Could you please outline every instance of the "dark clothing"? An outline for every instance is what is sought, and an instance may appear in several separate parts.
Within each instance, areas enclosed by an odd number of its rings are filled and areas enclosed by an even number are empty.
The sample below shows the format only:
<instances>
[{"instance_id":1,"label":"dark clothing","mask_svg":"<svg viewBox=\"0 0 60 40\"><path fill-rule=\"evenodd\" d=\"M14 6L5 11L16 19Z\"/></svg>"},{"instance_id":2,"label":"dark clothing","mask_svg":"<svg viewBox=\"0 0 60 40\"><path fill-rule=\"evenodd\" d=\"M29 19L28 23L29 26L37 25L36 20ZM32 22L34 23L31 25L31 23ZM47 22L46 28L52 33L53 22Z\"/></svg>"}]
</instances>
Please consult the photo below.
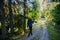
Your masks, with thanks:
<instances>
[{"instance_id":1,"label":"dark clothing","mask_svg":"<svg viewBox=\"0 0 60 40\"><path fill-rule=\"evenodd\" d=\"M29 30L28 38L29 37L31 33L32 36L32 27L30 27Z\"/></svg>"},{"instance_id":2,"label":"dark clothing","mask_svg":"<svg viewBox=\"0 0 60 40\"><path fill-rule=\"evenodd\" d=\"M29 37L31 33L32 36L32 25L34 21L33 22L30 18L28 21L29 32L28 37Z\"/></svg>"},{"instance_id":3,"label":"dark clothing","mask_svg":"<svg viewBox=\"0 0 60 40\"><path fill-rule=\"evenodd\" d=\"M32 27L32 25L34 21L33 22L30 18L28 21L28 26L31 27Z\"/></svg>"}]
</instances>

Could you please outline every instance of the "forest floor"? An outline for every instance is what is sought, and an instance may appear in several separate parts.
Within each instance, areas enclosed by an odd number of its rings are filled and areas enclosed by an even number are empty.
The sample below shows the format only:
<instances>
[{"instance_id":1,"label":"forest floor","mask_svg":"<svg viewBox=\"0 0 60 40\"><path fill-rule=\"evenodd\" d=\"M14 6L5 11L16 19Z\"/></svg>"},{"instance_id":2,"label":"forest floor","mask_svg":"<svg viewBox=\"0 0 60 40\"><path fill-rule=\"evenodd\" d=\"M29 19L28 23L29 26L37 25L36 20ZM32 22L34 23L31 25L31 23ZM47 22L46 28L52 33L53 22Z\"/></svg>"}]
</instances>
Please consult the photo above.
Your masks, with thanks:
<instances>
[{"instance_id":1,"label":"forest floor","mask_svg":"<svg viewBox=\"0 0 60 40\"><path fill-rule=\"evenodd\" d=\"M42 25L42 26L39 24L38 23L33 31L32 30L33 35L30 35L28 38L28 33L23 36L22 38L18 39L19 40L50 40L48 31L45 24Z\"/></svg>"}]
</instances>

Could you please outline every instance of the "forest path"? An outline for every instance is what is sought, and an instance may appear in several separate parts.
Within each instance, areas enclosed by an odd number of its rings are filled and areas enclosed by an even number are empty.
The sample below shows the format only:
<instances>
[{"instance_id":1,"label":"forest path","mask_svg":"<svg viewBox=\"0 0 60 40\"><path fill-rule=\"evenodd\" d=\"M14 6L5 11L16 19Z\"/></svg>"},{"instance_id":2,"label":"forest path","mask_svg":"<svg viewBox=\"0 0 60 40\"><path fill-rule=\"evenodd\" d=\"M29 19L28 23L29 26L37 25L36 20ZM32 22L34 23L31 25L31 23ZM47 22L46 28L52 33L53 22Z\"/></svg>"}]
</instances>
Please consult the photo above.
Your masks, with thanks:
<instances>
[{"instance_id":1,"label":"forest path","mask_svg":"<svg viewBox=\"0 0 60 40\"><path fill-rule=\"evenodd\" d=\"M41 28L39 23L37 26L36 24L36 28L33 30L32 34L33 32L33 35L30 35L28 38L28 33L24 35L25 36L19 39L20 40L50 40L49 37L48 31L45 24L41 25L43 26Z\"/></svg>"},{"instance_id":2,"label":"forest path","mask_svg":"<svg viewBox=\"0 0 60 40\"><path fill-rule=\"evenodd\" d=\"M50 40L48 30L46 27L45 23L43 26L42 24L42 29L40 35L40 39L38 40Z\"/></svg>"},{"instance_id":3,"label":"forest path","mask_svg":"<svg viewBox=\"0 0 60 40\"><path fill-rule=\"evenodd\" d=\"M28 33L24 35L25 36L18 40L33 40L34 37L40 33L40 25L39 24L35 26L37 27L32 31L33 35L30 35L28 38Z\"/></svg>"}]
</instances>

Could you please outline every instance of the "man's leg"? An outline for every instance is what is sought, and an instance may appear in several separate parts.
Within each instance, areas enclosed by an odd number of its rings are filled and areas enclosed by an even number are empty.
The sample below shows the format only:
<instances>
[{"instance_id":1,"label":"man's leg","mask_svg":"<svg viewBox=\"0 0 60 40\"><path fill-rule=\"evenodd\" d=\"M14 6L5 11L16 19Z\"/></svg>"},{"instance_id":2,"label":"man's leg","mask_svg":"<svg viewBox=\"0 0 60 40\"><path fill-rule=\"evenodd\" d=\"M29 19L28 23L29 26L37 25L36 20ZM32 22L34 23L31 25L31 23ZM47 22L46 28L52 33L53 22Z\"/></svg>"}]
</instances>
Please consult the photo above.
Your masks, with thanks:
<instances>
[{"instance_id":1,"label":"man's leg","mask_svg":"<svg viewBox=\"0 0 60 40\"><path fill-rule=\"evenodd\" d=\"M30 30L31 36L32 34L32 28L31 26Z\"/></svg>"},{"instance_id":2,"label":"man's leg","mask_svg":"<svg viewBox=\"0 0 60 40\"><path fill-rule=\"evenodd\" d=\"M30 26L29 28L29 32L28 37L30 36Z\"/></svg>"}]
</instances>

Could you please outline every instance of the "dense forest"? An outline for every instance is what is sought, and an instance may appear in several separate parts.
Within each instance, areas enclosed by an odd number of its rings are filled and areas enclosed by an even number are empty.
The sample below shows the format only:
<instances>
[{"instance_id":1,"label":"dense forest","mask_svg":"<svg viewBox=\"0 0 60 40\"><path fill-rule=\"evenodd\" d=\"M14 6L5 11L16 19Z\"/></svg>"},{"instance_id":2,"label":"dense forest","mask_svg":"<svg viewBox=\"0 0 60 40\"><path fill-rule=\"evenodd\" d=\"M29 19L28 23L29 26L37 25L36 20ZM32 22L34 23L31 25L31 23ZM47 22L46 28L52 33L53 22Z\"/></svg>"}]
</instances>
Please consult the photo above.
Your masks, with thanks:
<instances>
[{"instance_id":1,"label":"dense forest","mask_svg":"<svg viewBox=\"0 0 60 40\"><path fill-rule=\"evenodd\" d=\"M38 5L37 0L32 1L28 0L1 0L0 3L0 34L3 38L8 37L9 35L9 38L11 34L11 36L14 35L12 36L17 35L25 35L23 34L27 32L26 31L27 29L26 30L27 25L27 21L28 19L23 16L25 16L32 19L32 20L36 20L35 19L37 15L38 7L37 3ZM3 35L1 35L1 34L2 34Z\"/></svg>"},{"instance_id":2,"label":"dense forest","mask_svg":"<svg viewBox=\"0 0 60 40\"><path fill-rule=\"evenodd\" d=\"M38 24L42 25L42 22L43 20L47 28L49 32L50 39L53 40L60 40L60 0L41 0L43 1L39 0L0 0L0 40L14 40L20 38L26 34L27 32L28 34L29 29L27 23L29 18L33 20L36 20L37 22L37 24L32 24L35 26ZM40 22L39 24L38 20L41 20ZM36 40L36 39L35 38L35 40ZM38 40L38 39L37 38L37 40ZM44 18L42 19L44 20L41 19Z\"/></svg>"}]
</instances>

